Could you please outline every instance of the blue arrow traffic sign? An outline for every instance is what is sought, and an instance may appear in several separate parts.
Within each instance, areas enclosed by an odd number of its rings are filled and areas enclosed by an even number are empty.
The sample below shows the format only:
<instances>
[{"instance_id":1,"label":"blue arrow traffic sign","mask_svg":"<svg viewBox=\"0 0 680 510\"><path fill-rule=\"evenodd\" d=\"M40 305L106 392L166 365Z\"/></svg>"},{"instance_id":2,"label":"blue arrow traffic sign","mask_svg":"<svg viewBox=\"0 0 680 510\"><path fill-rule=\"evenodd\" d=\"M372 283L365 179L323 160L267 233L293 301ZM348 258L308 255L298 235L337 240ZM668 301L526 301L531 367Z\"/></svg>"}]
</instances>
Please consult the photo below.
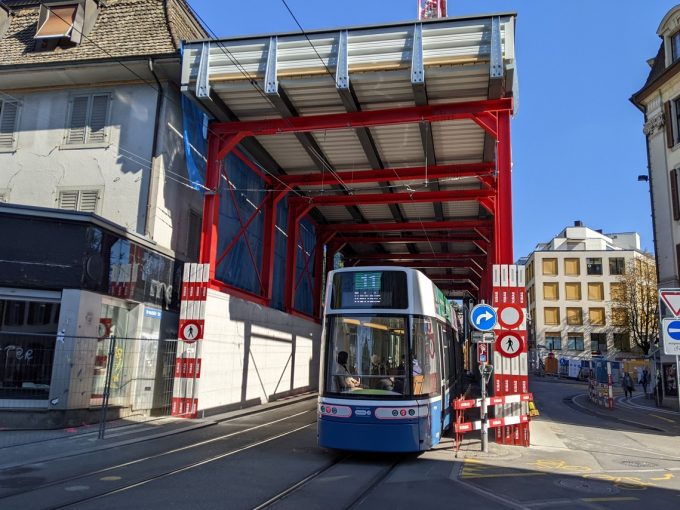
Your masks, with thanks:
<instances>
[{"instance_id":1,"label":"blue arrow traffic sign","mask_svg":"<svg viewBox=\"0 0 680 510\"><path fill-rule=\"evenodd\" d=\"M497 314L493 307L487 304L478 304L470 311L470 319L474 328L480 331L492 331L497 322Z\"/></svg>"},{"instance_id":2,"label":"blue arrow traffic sign","mask_svg":"<svg viewBox=\"0 0 680 510\"><path fill-rule=\"evenodd\" d=\"M680 341L680 320L674 320L666 323L666 328L668 336L673 340Z\"/></svg>"}]
</instances>

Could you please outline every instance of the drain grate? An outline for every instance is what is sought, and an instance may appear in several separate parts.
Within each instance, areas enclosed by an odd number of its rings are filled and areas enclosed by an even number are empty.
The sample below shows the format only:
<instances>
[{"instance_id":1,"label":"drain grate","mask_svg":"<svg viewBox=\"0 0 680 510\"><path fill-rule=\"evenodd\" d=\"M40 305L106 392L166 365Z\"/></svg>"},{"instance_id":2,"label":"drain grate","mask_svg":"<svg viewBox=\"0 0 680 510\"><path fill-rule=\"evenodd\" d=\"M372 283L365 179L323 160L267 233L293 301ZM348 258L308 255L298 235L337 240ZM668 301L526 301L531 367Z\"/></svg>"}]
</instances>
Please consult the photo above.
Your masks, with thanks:
<instances>
[{"instance_id":1,"label":"drain grate","mask_svg":"<svg viewBox=\"0 0 680 510\"><path fill-rule=\"evenodd\" d=\"M641 468L645 468L658 467L658 465L653 463L643 461L628 459L622 461L621 464L631 467Z\"/></svg>"},{"instance_id":2,"label":"drain grate","mask_svg":"<svg viewBox=\"0 0 680 510\"><path fill-rule=\"evenodd\" d=\"M619 489L609 483L593 480L588 480L581 478L562 478L555 481L555 484L561 487L582 493L600 495L608 495L620 493Z\"/></svg>"}]
</instances>

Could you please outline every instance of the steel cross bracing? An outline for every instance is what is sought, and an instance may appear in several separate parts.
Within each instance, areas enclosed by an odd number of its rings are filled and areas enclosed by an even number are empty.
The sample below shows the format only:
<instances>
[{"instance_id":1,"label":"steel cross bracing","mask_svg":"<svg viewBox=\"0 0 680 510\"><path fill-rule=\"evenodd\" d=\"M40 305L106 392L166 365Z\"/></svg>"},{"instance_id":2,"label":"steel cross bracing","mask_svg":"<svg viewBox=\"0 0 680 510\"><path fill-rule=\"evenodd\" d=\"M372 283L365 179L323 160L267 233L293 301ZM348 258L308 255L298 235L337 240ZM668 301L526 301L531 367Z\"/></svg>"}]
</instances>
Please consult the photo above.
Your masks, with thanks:
<instances>
[{"instance_id":1,"label":"steel cross bracing","mask_svg":"<svg viewBox=\"0 0 680 510\"><path fill-rule=\"evenodd\" d=\"M332 267L333 256L349 244L388 245L395 242L406 246L418 243L467 243L474 251L431 253L354 253L346 259L349 265L404 265L420 268L435 278L437 269L448 271L439 286L445 290L467 291L479 298L489 298L491 290L491 268L494 263L512 263L512 248L510 120L512 99L497 99L309 116L234 122L218 122L210 124L207 186L215 192L206 194L201 244L201 262L210 264L212 286L266 305L272 302L274 251L277 204L288 196L288 230L284 306L289 313L299 313L295 308L295 290L304 278L314 290L314 316L319 316L324 262L327 268ZM414 123L431 125L440 122L453 122L464 119L475 121L496 143L496 161L440 165L434 162L430 165L399 168L383 168L381 161L370 164L373 168L354 172L336 171L282 175L272 178L240 152L238 147L244 140L290 133L301 135L321 131L354 129L370 137L370 127ZM392 222L316 224L317 239L315 247L301 245L300 221L317 207L414 204L424 202L440 205L446 202L476 202L487 212L486 217L445 220L438 214L435 220L416 221L397 218ZM232 151L263 179L268 192L249 217L238 217L241 228L222 253L217 252L220 184L225 158ZM264 247L261 265L251 256L260 286L260 293L255 294L232 288L215 279L215 270L240 238L246 235L249 224L258 215L264 215ZM429 179L477 178L480 188L443 190L439 187L430 187L425 191L379 193L358 189L346 195L313 189L324 185L346 185L376 183L376 191L382 183L423 180L426 171ZM298 256L304 257L302 275L297 274Z\"/></svg>"}]
</instances>

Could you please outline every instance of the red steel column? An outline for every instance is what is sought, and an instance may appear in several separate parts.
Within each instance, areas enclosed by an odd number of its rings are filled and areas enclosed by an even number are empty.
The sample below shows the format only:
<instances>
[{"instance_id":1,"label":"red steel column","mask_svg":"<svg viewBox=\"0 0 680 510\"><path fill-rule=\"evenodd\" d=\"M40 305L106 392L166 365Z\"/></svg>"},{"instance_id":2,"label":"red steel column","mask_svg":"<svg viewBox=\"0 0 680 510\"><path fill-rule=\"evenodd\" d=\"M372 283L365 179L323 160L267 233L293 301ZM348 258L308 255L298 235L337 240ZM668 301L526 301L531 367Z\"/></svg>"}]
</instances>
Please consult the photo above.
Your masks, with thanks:
<instances>
[{"instance_id":1,"label":"red steel column","mask_svg":"<svg viewBox=\"0 0 680 510\"><path fill-rule=\"evenodd\" d=\"M211 133L208 140L208 158L207 165L206 186L210 191L206 192L204 199L201 239L200 256L200 263L209 264L209 277L212 281L215 277L218 240L219 206L220 202L219 191L220 173L222 157L220 159L221 138Z\"/></svg>"},{"instance_id":2,"label":"red steel column","mask_svg":"<svg viewBox=\"0 0 680 510\"><path fill-rule=\"evenodd\" d=\"M496 238L498 243L497 250L498 255L497 264L513 264L513 258L512 185L511 179L512 175L512 162L510 128L510 111L499 111L498 116L498 147L497 158L498 172L496 214Z\"/></svg>"}]
</instances>

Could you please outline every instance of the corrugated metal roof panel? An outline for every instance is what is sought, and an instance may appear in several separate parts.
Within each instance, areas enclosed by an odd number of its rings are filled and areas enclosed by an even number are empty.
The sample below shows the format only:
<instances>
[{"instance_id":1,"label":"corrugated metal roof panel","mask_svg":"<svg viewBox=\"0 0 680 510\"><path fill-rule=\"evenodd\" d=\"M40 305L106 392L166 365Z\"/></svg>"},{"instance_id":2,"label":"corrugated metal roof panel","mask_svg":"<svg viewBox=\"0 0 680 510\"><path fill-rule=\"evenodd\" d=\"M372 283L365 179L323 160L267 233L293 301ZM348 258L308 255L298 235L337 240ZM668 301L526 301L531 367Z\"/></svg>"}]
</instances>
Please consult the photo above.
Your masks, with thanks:
<instances>
[{"instance_id":1,"label":"corrugated metal roof panel","mask_svg":"<svg viewBox=\"0 0 680 510\"><path fill-rule=\"evenodd\" d=\"M258 137L257 139L264 148L271 154L275 154L276 160L287 174L289 169L300 171L310 172L316 170L316 165L302 147L294 134L282 134L275 136Z\"/></svg>"},{"instance_id":2,"label":"corrugated metal roof panel","mask_svg":"<svg viewBox=\"0 0 680 510\"><path fill-rule=\"evenodd\" d=\"M450 218L458 218L478 216L479 212L479 204L475 201L463 201L459 202L443 202L442 206L445 217Z\"/></svg>"},{"instance_id":3,"label":"corrugated metal roof panel","mask_svg":"<svg viewBox=\"0 0 680 510\"><path fill-rule=\"evenodd\" d=\"M318 209L321 214L330 222L351 222L353 219L351 215L345 207L319 207Z\"/></svg>"},{"instance_id":4,"label":"corrugated metal roof panel","mask_svg":"<svg viewBox=\"0 0 680 510\"><path fill-rule=\"evenodd\" d=\"M354 130L334 130L323 132L315 132L312 135L333 166L337 170L350 170L354 168L368 169L369 165L365 153Z\"/></svg>"},{"instance_id":5,"label":"corrugated metal roof panel","mask_svg":"<svg viewBox=\"0 0 680 510\"><path fill-rule=\"evenodd\" d=\"M422 143L419 129L417 124L405 124L403 125L383 126L371 128L371 132L376 143L381 158L386 167L390 167L400 165L414 165L424 164L424 156Z\"/></svg>"},{"instance_id":6,"label":"corrugated metal roof panel","mask_svg":"<svg viewBox=\"0 0 680 510\"><path fill-rule=\"evenodd\" d=\"M382 204L377 204L375 205L360 205L358 206L363 215L369 220L376 221L389 221L393 219L393 216L388 205Z\"/></svg>"},{"instance_id":7,"label":"corrugated metal roof panel","mask_svg":"<svg viewBox=\"0 0 680 510\"><path fill-rule=\"evenodd\" d=\"M409 203L400 204L401 208L408 220L413 221L429 221L434 219L435 215L432 203L413 202Z\"/></svg>"},{"instance_id":8,"label":"corrugated metal roof panel","mask_svg":"<svg viewBox=\"0 0 680 510\"><path fill-rule=\"evenodd\" d=\"M431 124L434 142L435 152L439 161L457 161L469 159L480 161L482 157L484 138L484 130L471 120L463 120L454 122L443 122ZM451 142L455 140L455 144Z\"/></svg>"}]
</instances>

